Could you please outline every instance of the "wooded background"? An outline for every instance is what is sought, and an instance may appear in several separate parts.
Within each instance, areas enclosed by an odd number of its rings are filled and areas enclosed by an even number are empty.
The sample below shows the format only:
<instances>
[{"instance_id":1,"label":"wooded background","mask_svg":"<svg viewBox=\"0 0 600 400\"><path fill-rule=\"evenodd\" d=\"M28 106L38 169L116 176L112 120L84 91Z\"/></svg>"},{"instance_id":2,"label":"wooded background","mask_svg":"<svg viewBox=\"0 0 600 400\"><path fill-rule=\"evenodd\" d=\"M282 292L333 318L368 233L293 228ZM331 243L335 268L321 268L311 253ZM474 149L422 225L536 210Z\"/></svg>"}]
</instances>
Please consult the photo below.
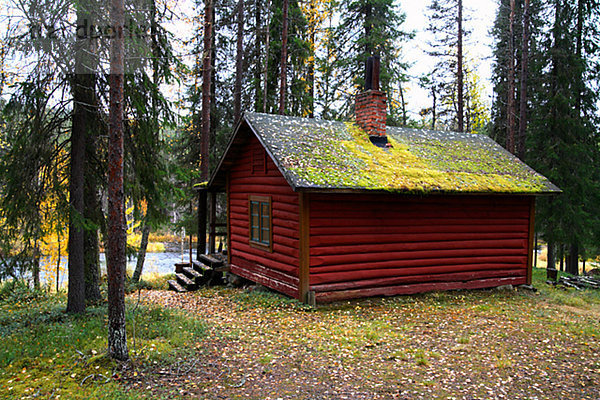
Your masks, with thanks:
<instances>
[{"instance_id":1,"label":"wooded background","mask_svg":"<svg viewBox=\"0 0 600 400\"><path fill-rule=\"evenodd\" d=\"M403 28L405 19L401 3L390 0L250 0L196 1L193 15L176 15L170 1L137 0L125 3L127 21L145 21L145 25L126 25L126 29L142 32L143 48L125 37L124 111L124 196L133 207L147 241L148 232L171 221L174 211L183 216L176 224L194 234L195 185L206 181L244 110L337 120L353 120L354 97L363 87L365 59L372 54L381 57L381 87L388 95L388 125L487 134L560 187L564 194L537 199L537 233L547 243L550 266L559 260L570 273L578 273L578 261L598 256L600 203L598 154L599 2L595 0L500 0L491 31L494 38L493 100L489 108L483 98L483 82L474 71L477 61L468 57L470 19L460 0L431 0L428 9L430 41L425 46L438 63L420 76L410 76L402 51L415 35ZM107 4L93 0L74 2L67 0L6 0L1 7L0 72L0 280L29 272L38 286L40 260L54 242L60 255L68 245L70 281L69 299L75 310L84 309L86 300L99 300L99 250L107 235L108 146L109 138L109 48L88 37L73 40L73 32L86 21L108 21ZM430 103L417 118L407 113L406 86L415 81L429 93ZM183 20L197 32L191 41L183 41L172 29ZM175 84L186 84L186 95L175 98L171 93ZM192 58L192 66L182 61Z\"/></svg>"}]
</instances>

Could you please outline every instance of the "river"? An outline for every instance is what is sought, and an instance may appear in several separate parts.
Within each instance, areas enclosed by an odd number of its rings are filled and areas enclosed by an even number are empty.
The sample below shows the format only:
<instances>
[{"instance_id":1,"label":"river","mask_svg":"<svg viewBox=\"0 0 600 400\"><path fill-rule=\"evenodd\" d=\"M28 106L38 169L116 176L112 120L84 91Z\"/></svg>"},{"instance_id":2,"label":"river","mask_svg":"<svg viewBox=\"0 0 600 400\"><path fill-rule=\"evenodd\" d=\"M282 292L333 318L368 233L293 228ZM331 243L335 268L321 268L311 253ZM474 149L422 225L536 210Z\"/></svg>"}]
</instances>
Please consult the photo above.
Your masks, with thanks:
<instances>
[{"instance_id":1,"label":"river","mask_svg":"<svg viewBox=\"0 0 600 400\"><path fill-rule=\"evenodd\" d=\"M161 275L175 273L175 263L184 261L185 262L189 261L189 252L186 250L183 254L178 252L147 253L145 259L143 271L143 275ZM56 267L43 268L40 277L42 284L50 283L53 287L56 283ZM67 256L62 256L61 261L59 279L59 283L61 287L66 287L68 270L68 260ZM136 265L137 257L131 257L127 262L127 272L130 277L132 275ZM106 274L106 265L105 254L101 252L100 257L101 271L103 275ZM195 260L195 250L193 256Z\"/></svg>"}]
</instances>

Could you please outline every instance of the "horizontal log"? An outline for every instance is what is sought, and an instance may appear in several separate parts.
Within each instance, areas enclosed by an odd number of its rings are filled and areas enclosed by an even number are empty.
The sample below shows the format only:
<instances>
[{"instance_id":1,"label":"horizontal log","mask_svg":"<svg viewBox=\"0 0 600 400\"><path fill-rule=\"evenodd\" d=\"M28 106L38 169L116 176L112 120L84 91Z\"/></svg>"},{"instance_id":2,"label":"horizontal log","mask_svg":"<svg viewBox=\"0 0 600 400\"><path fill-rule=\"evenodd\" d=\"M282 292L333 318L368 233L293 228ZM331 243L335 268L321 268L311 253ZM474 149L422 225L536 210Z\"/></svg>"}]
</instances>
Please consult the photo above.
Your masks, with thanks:
<instances>
[{"instance_id":1,"label":"horizontal log","mask_svg":"<svg viewBox=\"0 0 600 400\"><path fill-rule=\"evenodd\" d=\"M441 215L466 212L479 213L526 213L529 205L527 204L492 205L488 203L474 204L467 202L460 204L444 204L395 202L389 203L379 202L375 195L372 201L362 203L341 201L321 202L311 202L311 209L315 212L326 213L335 212L340 214L353 215L379 215L382 213L399 212Z\"/></svg>"},{"instance_id":2,"label":"horizontal log","mask_svg":"<svg viewBox=\"0 0 600 400\"><path fill-rule=\"evenodd\" d=\"M528 233L525 225L518 227L511 225L494 225L493 227L482 225L453 225L444 227L436 226L397 227L391 226L384 227L380 226L358 227L335 227L311 228L311 238L320 238L315 244L332 244L337 243L341 244L345 242L345 238L352 239L357 235L362 235L363 238L371 240L378 240L375 242L384 242L383 239L389 235L403 235L403 241L415 241L438 240L450 235L454 237L462 239L491 238L528 237Z\"/></svg>"},{"instance_id":3,"label":"horizontal log","mask_svg":"<svg viewBox=\"0 0 600 400\"><path fill-rule=\"evenodd\" d=\"M272 215L274 223L278 218L284 220L299 221L299 211L297 206L284 207L281 205L274 205L272 208ZM230 205L230 214L234 216L239 219L242 219L245 214L248 219L249 218L248 209L248 205L242 206L234 205Z\"/></svg>"},{"instance_id":4,"label":"horizontal log","mask_svg":"<svg viewBox=\"0 0 600 400\"><path fill-rule=\"evenodd\" d=\"M293 249L298 250L299 246L299 242L297 238L292 238L285 236L279 235L274 232L272 237L273 239L273 243L276 244L281 244Z\"/></svg>"},{"instance_id":5,"label":"horizontal log","mask_svg":"<svg viewBox=\"0 0 600 400\"><path fill-rule=\"evenodd\" d=\"M529 217L528 211L515 212L517 211L509 211L505 212L492 210L481 211L471 210L467 206L460 210L447 211L443 209L435 209L419 211L415 211L399 209L389 209L383 210L375 208L354 210L354 212L337 212L334 210L321 210L311 208L311 216L315 218L328 218L332 220L341 219L351 219L357 221L362 220L379 221L377 220L402 219L406 218L413 219L429 219L440 220L452 218L465 219L501 219L505 218L518 219L525 219Z\"/></svg>"},{"instance_id":6,"label":"horizontal log","mask_svg":"<svg viewBox=\"0 0 600 400\"><path fill-rule=\"evenodd\" d=\"M315 284L311 284L310 289L316 292L323 292L363 288L368 288L392 286L396 285L417 283L434 282L452 282L467 281L486 278L515 277L522 277L526 275L526 270L522 268L520 269L482 270L463 272L437 274L388 277L373 279L353 280L335 283Z\"/></svg>"},{"instance_id":7,"label":"horizontal log","mask_svg":"<svg viewBox=\"0 0 600 400\"><path fill-rule=\"evenodd\" d=\"M294 287L289 285L282 282L243 268L237 266L232 264L230 268L231 272L242 277L277 291L285 294L291 297L298 299L299 297L298 286Z\"/></svg>"},{"instance_id":8,"label":"horizontal log","mask_svg":"<svg viewBox=\"0 0 600 400\"><path fill-rule=\"evenodd\" d=\"M489 263L487 264L466 264L464 265L458 264L400 268L370 269L321 273L310 273L310 280L311 284L317 284L334 283L372 279L428 276L438 274L449 274L461 272L484 271L490 271L498 273L504 270L521 270L525 275L526 271L525 264L518 265L513 264Z\"/></svg>"},{"instance_id":9,"label":"horizontal log","mask_svg":"<svg viewBox=\"0 0 600 400\"><path fill-rule=\"evenodd\" d=\"M489 196L483 195L479 195L475 196L471 195L414 195L398 194L385 194L381 193L375 194L357 194L353 193L339 194L322 194L316 193L311 195L311 204L319 202L328 203L344 202L353 203L361 203L372 204L374 199L381 203L390 203L394 204L401 203L411 203L436 205L461 204L469 204L473 205L482 204L496 206L496 205L513 204L517 205L522 204L527 204L528 197L520 195L493 195Z\"/></svg>"},{"instance_id":10,"label":"horizontal log","mask_svg":"<svg viewBox=\"0 0 600 400\"><path fill-rule=\"evenodd\" d=\"M496 256L464 257L439 258L425 259L417 259L399 260L395 259L366 263L356 263L338 264L327 266L311 266L310 270L311 274L334 272L377 269L396 268L408 268L433 266L456 265L487 264L512 265L516 267L525 267L527 259L525 254L520 256L504 256L500 257Z\"/></svg>"},{"instance_id":11,"label":"horizontal log","mask_svg":"<svg viewBox=\"0 0 600 400\"><path fill-rule=\"evenodd\" d=\"M278 220L273 227L273 231L274 235L284 236L290 238L295 239L299 239L299 234L298 230L299 226L298 222L288 221L284 221Z\"/></svg>"},{"instance_id":12,"label":"horizontal log","mask_svg":"<svg viewBox=\"0 0 600 400\"><path fill-rule=\"evenodd\" d=\"M299 255L298 252L299 251L297 246L293 246L293 244L298 244L293 242L291 247L283 243L277 235L273 239L273 253L277 254L281 254L293 258L298 258ZM239 244L245 245L249 244L249 237L246 235L242 235L235 233L232 230L231 236L232 246Z\"/></svg>"},{"instance_id":13,"label":"horizontal log","mask_svg":"<svg viewBox=\"0 0 600 400\"><path fill-rule=\"evenodd\" d=\"M517 256L526 255L526 251L522 249L494 249L481 248L477 249L463 249L441 250L415 251L404 251L366 254L350 254L326 256L311 256L310 261L310 266L336 265L341 264L374 262L392 260L408 260L439 258L460 257L491 256Z\"/></svg>"},{"instance_id":14,"label":"horizontal log","mask_svg":"<svg viewBox=\"0 0 600 400\"><path fill-rule=\"evenodd\" d=\"M253 177L264 177L283 178L282 174L279 171L275 166L267 168L267 172L262 171L258 171L252 172L251 165L240 167L235 167L230 170L230 181L232 180L236 182L242 181L246 178Z\"/></svg>"},{"instance_id":15,"label":"horizontal log","mask_svg":"<svg viewBox=\"0 0 600 400\"><path fill-rule=\"evenodd\" d=\"M298 237L299 222L295 221L278 219L273 221L273 230L274 234L278 234L284 236L297 239ZM249 216L231 212L230 215L230 224L232 227L235 226L245 229L247 231L249 228Z\"/></svg>"},{"instance_id":16,"label":"horizontal log","mask_svg":"<svg viewBox=\"0 0 600 400\"><path fill-rule=\"evenodd\" d=\"M342 255L346 255L366 253L386 253L410 251L441 250L478 249L526 249L528 245L528 239L500 239L478 240L451 240L448 236L445 241L404 242L400 237L388 237L388 242L380 244L371 243L369 244L362 244L361 236L355 236L355 244L347 245L335 245L313 246L312 242L310 252L311 256Z\"/></svg>"},{"instance_id":17,"label":"horizontal log","mask_svg":"<svg viewBox=\"0 0 600 400\"><path fill-rule=\"evenodd\" d=\"M285 187L289 187L289 185L285 179L281 176L267 176L253 175L243 176L235 174L230 174L230 182L234 184L239 184L239 183L251 185L262 185L270 187L279 186Z\"/></svg>"},{"instance_id":18,"label":"horizontal log","mask_svg":"<svg viewBox=\"0 0 600 400\"><path fill-rule=\"evenodd\" d=\"M298 259L293 257L287 256L282 254L272 253L261 249L257 249L248 245L247 243L243 243L232 240L232 254L235 254L250 261L264 265L284 272L293 273L298 267Z\"/></svg>"},{"instance_id":19,"label":"horizontal log","mask_svg":"<svg viewBox=\"0 0 600 400\"><path fill-rule=\"evenodd\" d=\"M294 213L281 210L277 208L273 207L272 212L272 213L273 222L277 224L278 220L298 221L299 219L299 215L298 213Z\"/></svg>"},{"instance_id":20,"label":"horizontal log","mask_svg":"<svg viewBox=\"0 0 600 400\"><path fill-rule=\"evenodd\" d=\"M267 267L258 263L254 263L239 257L237 257L234 263L239 266L249 271L253 271L271 278L282 282L294 287L297 287L299 282L297 270L295 274L284 273L280 271Z\"/></svg>"},{"instance_id":21,"label":"horizontal log","mask_svg":"<svg viewBox=\"0 0 600 400\"><path fill-rule=\"evenodd\" d=\"M294 238L286 235L281 235L280 231L284 230L284 233L294 233L294 231L283 228L274 229L273 236L273 242L282 244L295 249L298 249L298 237ZM237 235L240 241L249 240L249 235L248 228L244 228L237 226L232 225L230 228L232 235ZM296 234L297 237L297 231Z\"/></svg>"},{"instance_id":22,"label":"horizontal log","mask_svg":"<svg viewBox=\"0 0 600 400\"><path fill-rule=\"evenodd\" d=\"M393 296L407 294L413 294L432 291L437 291L463 289L474 289L494 287L511 284L516 285L525 284L526 277L508 277L504 278L498 278L484 279L465 282L441 282L403 285L384 287L326 292L316 293L316 302L322 303L374 296Z\"/></svg>"},{"instance_id":23,"label":"horizontal log","mask_svg":"<svg viewBox=\"0 0 600 400\"><path fill-rule=\"evenodd\" d=\"M388 219L382 218L374 220L337 219L327 218L316 218L312 213L310 222L311 228L328 227L367 227L372 226L391 227L407 227L430 226L438 226L442 227L451 226L465 226L482 225L486 226L503 225L523 226L528 224L528 218L510 218L488 219L447 218L441 219L411 218Z\"/></svg>"},{"instance_id":24,"label":"horizontal log","mask_svg":"<svg viewBox=\"0 0 600 400\"><path fill-rule=\"evenodd\" d=\"M298 193L293 193L289 195L279 194L272 194L271 197L273 202L275 202L298 205ZM248 198L248 193L236 192L230 192L230 200L242 200L247 202Z\"/></svg>"},{"instance_id":25,"label":"horizontal log","mask_svg":"<svg viewBox=\"0 0 600 400\"><path fill-rule=\"evenodd\" d=\"M294 193L291 187L277 186L272 186L266 187L263 185L254 185L239 183L234 185L231 181L231 191L233 192L251 194L286 194L290 195Z\"/></svg>"},{"instance_id":26,"label":"horizontal log","mask_svg":"<svg viewBox=\"0 0 600 400\"><path fill-rule=\"evenodd\" d=\"M297 214L299 214L299 208L298 204L286 203L278 202L272 199L272 208ZM246 210L246 213L249 206L249 201L248 197L244 199L234 199L230 200L230 209L237 209L240 213L242 208Z\"/></svg>"},{"instance_id":27,"label":"horizontal log","mask_svg":"<svg viewBox=\"0 0 600 400\"><path fill-rule=\"evenodd\" d=\"M230 224L233 224L244 227L247 229L249 225L249 217L247 213L245 214L238 213L231 211L229 214Z\"/></svg>"}]
</instances>

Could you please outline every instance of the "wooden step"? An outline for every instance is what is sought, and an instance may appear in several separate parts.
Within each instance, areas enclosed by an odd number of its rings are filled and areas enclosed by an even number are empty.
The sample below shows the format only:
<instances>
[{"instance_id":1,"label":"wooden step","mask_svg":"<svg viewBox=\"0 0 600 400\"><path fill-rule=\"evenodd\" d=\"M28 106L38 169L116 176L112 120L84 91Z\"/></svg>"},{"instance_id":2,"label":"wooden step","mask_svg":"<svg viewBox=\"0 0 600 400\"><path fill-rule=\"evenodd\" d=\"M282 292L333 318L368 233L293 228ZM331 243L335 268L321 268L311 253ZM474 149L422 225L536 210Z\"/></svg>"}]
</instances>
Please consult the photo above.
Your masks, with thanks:
<instances>
[{"instance_id":1,"label":"wooden step","mask_svg":"<svg viewBox=\"0 0 600 400\"><path fill-rule=\"evenodd\" d=\"M181 286L185 287L188 291L194 290L198 287L197 286L194 281L193 281L187 277L187 276L182 273L177 273L176 275L177 281Z\"/></svg>"},{"instance_id":2,"label":"wooden step","mask_svg":"<svg viewBox=\"0 0 600 400\"><path fill-rule=\"evenodd\" d=\"M175 263L175 272L178 273L182 273L184 267L190 266L189 265L189 263L185 262L177 262L179 263Z\"/></svg>"},{"instance_id":3,"label":"wooden step","mask_svg":"<svg viewBox=\"0 0 600 400\"><path fill-rule=\"evenodd\" d=\"M214 257L210 255L205 255L201 254L199 258L200 258L200 261L207 265L211 268L213 269L219 267L223 265L223 261Z\"/></svg>"},{"instance_id":4,"label":"wooden step","mask_svg":"<svg viewBox=\"0 0 600 400\"><path fill-rule=\"evenodd\" d=\"M203 274L190 267L184 267L182 271L184 275L185 275L190 279L194 281L197 286L202 285L203 283L204 277L203 279Z\"/></svg>"},{"instance_id":5,"label":"wooden step","mask_svg":"<svg viewBox=\"0 0 600 400\"><path fill-rule=\"evenodd\" d=\"M187 292L187 290L183 287L175 280L168 280L169 289L177 292L182 293Z\"/></svg>"},{"instance_id":6,"label":"wooden step","mask_svg":"<svg viewBox=\"0 0 600 400\"><path fill-rule=\"evenodd\" d=\"M200 261L194 260L192 262L193 269L200 273L204 275L206 273L210 271L211 271L211 267L208 265Z\"/></svg>"}]
</instances>

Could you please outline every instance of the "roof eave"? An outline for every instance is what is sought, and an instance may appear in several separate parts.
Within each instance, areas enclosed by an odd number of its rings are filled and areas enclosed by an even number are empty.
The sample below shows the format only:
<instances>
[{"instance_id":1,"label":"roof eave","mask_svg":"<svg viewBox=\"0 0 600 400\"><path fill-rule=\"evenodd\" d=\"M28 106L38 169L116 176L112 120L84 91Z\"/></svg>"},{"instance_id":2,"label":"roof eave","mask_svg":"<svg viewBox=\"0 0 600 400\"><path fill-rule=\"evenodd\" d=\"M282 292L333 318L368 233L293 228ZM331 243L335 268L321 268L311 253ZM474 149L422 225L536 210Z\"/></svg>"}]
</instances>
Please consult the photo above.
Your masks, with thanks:
<instances>
[{"instance_id":1,"label":"roof eave","mask_svg":"<svg viewBox=\"0 0 600 400\"><path fill-rule=\"evenodd\" d=\"M560 194L562 191L555 191L533 192L529 191L525 192L515 192L467 191L445 191L441 190L431 191L407 190L365 189L367 188L339 188L317 187L303 187L299 186L294 190L299 192L329 194L393 194L419 196L435 196L446 195L457 196L461 195L470 196L506 196L510 195L519 196L548 196Z\"/></svg>"}]
</instances>

